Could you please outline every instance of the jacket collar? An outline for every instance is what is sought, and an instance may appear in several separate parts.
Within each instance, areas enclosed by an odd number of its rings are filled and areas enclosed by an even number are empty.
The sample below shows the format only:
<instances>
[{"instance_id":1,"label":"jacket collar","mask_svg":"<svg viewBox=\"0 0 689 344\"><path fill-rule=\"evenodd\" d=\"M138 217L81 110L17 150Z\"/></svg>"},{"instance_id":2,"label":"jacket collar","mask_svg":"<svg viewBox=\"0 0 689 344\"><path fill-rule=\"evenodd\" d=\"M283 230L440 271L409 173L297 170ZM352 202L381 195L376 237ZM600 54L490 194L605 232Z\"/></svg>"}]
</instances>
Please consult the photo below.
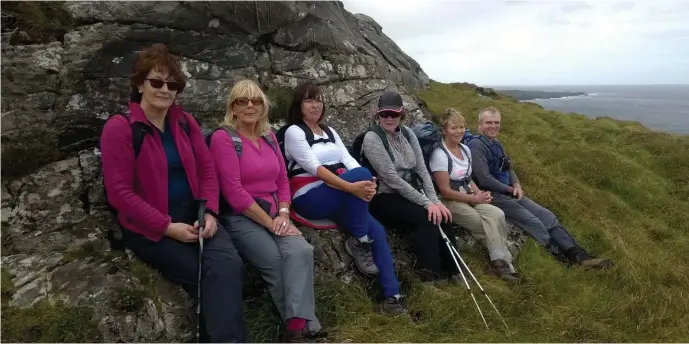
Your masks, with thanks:
<instances>
[{"instance_id":1,"label":"jacket collar","mask_svg":"<svg viewBox=\"0 0 689 344\"><path fill-rule=\"evenodd\" d=\"M147 125L152 127L152 125L146 116L140 104L130 100L129 103L130 119L130 123L134 123L139 122ZM175 103L168 109L167 118L170 124L177 122L183 110L181 106Z\"/></svg>"}]
</instances>

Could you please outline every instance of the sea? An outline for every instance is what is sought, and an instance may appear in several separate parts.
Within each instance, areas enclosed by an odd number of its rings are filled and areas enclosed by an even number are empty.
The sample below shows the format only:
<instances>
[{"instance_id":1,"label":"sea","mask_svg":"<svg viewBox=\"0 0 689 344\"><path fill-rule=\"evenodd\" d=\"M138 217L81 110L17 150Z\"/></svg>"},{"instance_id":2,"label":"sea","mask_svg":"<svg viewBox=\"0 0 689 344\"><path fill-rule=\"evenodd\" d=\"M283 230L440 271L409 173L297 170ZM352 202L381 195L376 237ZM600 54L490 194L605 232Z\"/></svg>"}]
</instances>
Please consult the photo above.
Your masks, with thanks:
<instances>
[{"instance_id":1,"label":"sea","mask_svg":"<svg viewBox=\"0 0 689 344\"><path fill-rule=\"evenodd\" d=\"M578 113L594 118L602 116L608 116L615 119L636 121L653 130L677 134L689 135L689 84L687 85L607 85L557 86L494 86L495 90L506 89L552 91L581 92L587 95L547 99L536 99L527 101L539 104L545 108L565 113Z\"/></svg>"}]
</instances>

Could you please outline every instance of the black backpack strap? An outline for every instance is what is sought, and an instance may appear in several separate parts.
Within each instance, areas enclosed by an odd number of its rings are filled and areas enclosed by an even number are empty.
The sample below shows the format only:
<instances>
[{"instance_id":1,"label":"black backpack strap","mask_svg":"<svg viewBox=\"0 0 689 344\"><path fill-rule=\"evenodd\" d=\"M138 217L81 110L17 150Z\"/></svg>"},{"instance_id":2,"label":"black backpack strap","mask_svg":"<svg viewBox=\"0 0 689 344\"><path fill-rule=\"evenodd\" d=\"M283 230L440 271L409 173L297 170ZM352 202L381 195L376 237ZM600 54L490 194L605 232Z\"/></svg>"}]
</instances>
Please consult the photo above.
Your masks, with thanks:
<instances>
[{"instance_id":1,"label":"black backpack strap","mask_svg":"<svg viewBox=\"0 0 689 344\"><path fill-rule=\"evenodd\" d=\"M400 130L402 131L403 135L407 141L408 142L410 143L410 133L411 129L404 126L400 126Z\"/></svg>"},{"instance_id":2,"label":"black backpack strap","mask_svg":"<svg viewBox=\"0 0 689 344\"><path fill-rule=\"evenodd\" d=\"M324 132L328 137L328 140L333 143L335 143L335 137L330 127L323 124L319 124L319 125Z\"/></svg>"},{"instance_id":3,"label":"black backpack strap","mask_svg":"<svg viewBox=\"0 0 689 344\"><path fill-rule=\"evenodd\" d=\"M304 131L306 140L310 147L311 146L315 143L314 137L314 133L311 130L306 124L302 122L303 123L297 123L296 125L301 129Z\"/></svg>"},{"instance_id":4,"label":"black backpack strap","mask_svg":"<svg viewBox=\"0 0 689 344\"><path fill-rule=\"evenodd\" d=\"M148 126L140 122L136 122L134 123L130 123L130 126L132 134L132 145L135 155L135 159L137 159L139 154L140 153L144 138L146 132L148 132ZM118 114L112 115L115 116L120 115L126 119L129 124L130 120L129 111L125 110Z\"/></svg>"}]
</instances>

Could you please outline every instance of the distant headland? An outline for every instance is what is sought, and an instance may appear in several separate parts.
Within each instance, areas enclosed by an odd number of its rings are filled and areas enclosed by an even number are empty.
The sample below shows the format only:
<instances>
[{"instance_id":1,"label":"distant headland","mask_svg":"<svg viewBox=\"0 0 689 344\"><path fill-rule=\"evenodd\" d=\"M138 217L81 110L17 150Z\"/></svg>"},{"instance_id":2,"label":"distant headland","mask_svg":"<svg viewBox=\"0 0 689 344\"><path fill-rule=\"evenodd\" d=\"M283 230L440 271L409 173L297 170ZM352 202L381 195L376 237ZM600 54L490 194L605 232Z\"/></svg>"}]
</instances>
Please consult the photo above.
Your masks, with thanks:
<instances>
[{"instance_id":1,"label":"distant headland","mask_svg":"<svg viewBox=\"0 0 689 344\"><path fill-rule=\"evenodd\" d=\"M496 89L495 91L499 93L505 94L514 98L520 101L534 100L539 99L549 99L569 97L578 96L583 96L588 94L585 92L575 92L553 91L526 90L504 90Z\"/></svg>"}]
</instances>

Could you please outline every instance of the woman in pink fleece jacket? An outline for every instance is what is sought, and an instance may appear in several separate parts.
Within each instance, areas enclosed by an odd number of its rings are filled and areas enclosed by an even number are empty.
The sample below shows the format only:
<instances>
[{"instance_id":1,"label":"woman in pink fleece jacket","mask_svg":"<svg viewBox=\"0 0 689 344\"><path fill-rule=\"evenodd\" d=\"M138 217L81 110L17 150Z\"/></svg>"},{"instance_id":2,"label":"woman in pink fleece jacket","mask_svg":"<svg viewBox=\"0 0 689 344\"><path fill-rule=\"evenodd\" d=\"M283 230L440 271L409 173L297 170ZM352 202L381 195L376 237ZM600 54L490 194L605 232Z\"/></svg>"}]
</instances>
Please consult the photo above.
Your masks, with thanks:
<instances>
[{"instance_id":1,"label":"woman in pink fleece jacket","mask_svg":"<svg viewBox=\"0 0 689 344\"><path fill-rule=\"evenodd\" d=\"M203 265L201 287L201 342L247 342L242 306L243 264L227 232L216 225L215 213L218 209L218 184L213 162L200 128L193 117L175 104L176 96L183 91L186 81L177 58L169 53L164 45L156 44L142 50L135 64L131 78L131 97L128 110L121 115L112 116L105 124L100 143L103 176L109 204L117 211L125 244L143 261L160 271L165 277L179 284L195 298L197 293L199 261L199 235L204 237ZM197 214L199 198L206 199L208 211L205 215L205 229L199 234ZM140 143L138 152L133 148Z\"/></svg>"},{"instance_id":2,"label":"woman in pink fleece jacket","mask_svg":"<svg viewBox=\"0 0 689 344\"><path fill-rule=\"evenodd\" d=\"M315 301L313 283L313 248L289 220L290 193L285 164L275 136L270 129L268 121L269 105L268 99L256 83L249 80L242 80L235 84L229 94L226 113L223 123L211 136L210 151L214 159L221 190L220 221L229 232L241 256L257 268L269 286L269 291L287 327L282 338L282 342L299 342L321 336L321 326L315 314Z\"/></svg>"}]
</instances>

